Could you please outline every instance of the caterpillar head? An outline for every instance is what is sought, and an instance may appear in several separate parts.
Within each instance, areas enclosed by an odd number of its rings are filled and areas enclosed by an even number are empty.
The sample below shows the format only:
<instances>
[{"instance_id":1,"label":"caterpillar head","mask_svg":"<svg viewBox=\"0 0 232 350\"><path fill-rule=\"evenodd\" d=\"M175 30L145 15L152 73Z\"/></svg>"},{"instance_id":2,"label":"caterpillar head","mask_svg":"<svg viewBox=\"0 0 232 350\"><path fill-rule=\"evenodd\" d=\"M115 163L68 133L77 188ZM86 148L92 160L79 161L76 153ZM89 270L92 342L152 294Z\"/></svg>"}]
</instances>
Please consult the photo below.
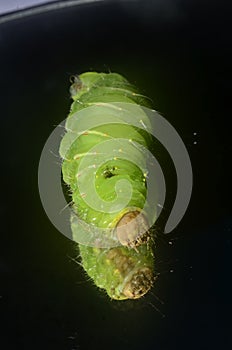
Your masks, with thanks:
<instances>
[{"instance_id":1,"label":"caterpillar head","mask_svg":"<svg viewBox=\"0 0 232 350\"><path fill-rule=\"evenodd\" d=\"M124 246L137 249L136 247L148 242L151 236L148 223L146 217L138 211L130 211L121 217L116 226L116 235L120 243Z\"/></svg>"},{"instance_id":2,"label":"caterpillar head","mask_svg":"<svg viewBox=\"0 0 232 350\"><path fill-rule=\"evenodd\" d=\"M71 86L70 87L70 93L73 100L79 100L79 99L83 94L87 92L93 87L105 85L107 86L113 83L109 80L113 79L115 85L119 84L124 84L128 85L128 83L126 79L120 75L116 73L111 73L109 78L109 74L105 73L90 72L86 72L79 75L75 75L70 77Z\"/></svg>"},{"instance_id":3,"label":"caterpillar head","mask_svg":"<svg viewBox=\"0 0 232 350\"><path fill-rule=\"evenodd\" d=\"M116 300L137 299L145 295L151 288L155 279L153 271L154 270L153 259L150 249L147 245L143 245L139 247L138 246L139 252L123 247L111 248L106 255L109 272L109 288L106 289L111 298ZM117 278L113 282L113 276Z\"/></svg>"},{"instance_id":4,"label":"caterpillar head","mask_svg":"<svg viewBox=\"0 0 232 350\"><path fill-rule=\"evenodd\" d=\"M83 84L81 80L78 75L74 75L70 77L70 79L71 85L69 91L70 89L70 93L72 97L76 95L78 92L79 91L83 88Z\"/></svg>"},{"instance_id":5,"label":"caterpillar head","mask_svg":"<svg viewBox=\"0 0 232 350\"><path fill-rule=\"evenodd\" d=\"M150 268L146 267L147 268L141 268L135 271L134 272L127 283L126 284L123 290L123 294L129 299L137 299L141 297L147 293L151 288L152 287L154 278L152 270Z\"/></svg>"}]
</instances>

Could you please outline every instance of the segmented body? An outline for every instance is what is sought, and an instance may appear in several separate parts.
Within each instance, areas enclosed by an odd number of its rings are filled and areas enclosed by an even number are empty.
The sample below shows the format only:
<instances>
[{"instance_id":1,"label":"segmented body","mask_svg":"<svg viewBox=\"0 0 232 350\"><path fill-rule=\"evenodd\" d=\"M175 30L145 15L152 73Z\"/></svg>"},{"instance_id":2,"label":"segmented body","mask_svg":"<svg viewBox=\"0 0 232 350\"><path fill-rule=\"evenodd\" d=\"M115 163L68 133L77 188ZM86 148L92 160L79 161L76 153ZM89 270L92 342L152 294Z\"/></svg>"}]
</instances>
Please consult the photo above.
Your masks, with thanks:
<instances>
[{"instance_id":1,"label":"segmented body","mask_svg":"<svg viewBox=\"0 0 232 350\"><path fill-rule=\"evenodd\" d=\"M74 79L70 91L74 101L67 119L66 128L66 133L61 143L60 152L63 159L62 167L63 179L69 185L72 195L73 207L79 218L93 227L110 228L114 229L115 238L118 242L117 247L98 247L97 240L95 246L79 244L79 248L83 267L98 287L105 289L111 298L119 300L130 298L134 299L142 296L151 288L153 281L154 259L150 241L149 224L146 217L146 213L142 212L146 198L146 178L144 172L128 158L122 158L126 151L123 147L117 149L117 156L107 157L106 161L99 165L98 161L100 154L96 146L112 139L116 140L128 139L131 143L136 142L147 148L149 147L150 140L146 133L128 124L108 123L99 125L80 133L76 139L74 135L81 127L82 120L78 117L79 113L96 109L100 106L106 106L105 113L111 109L115 108L114 102L127 103L141 105L148 105L146 98L136 92L135 88L121 75L113 73L108 74L91 72L82 74ZM88 204L87 199L92 195L87 192L82 192L80 185L90 184L94 178L94 185L98 196L107 203L112 202L118 198L115 189L119 180L127 180L131 185L132 190L130 199L126 207L112 211L104 212L95 207ZM143 154L134 147L132 151L134 157L138 158L139 162L144 163ZM74 222L72 225L73 239L78 241ZM81 162L88 158L86 167L81 166ZM92 114L86 113L86 118L92 118ZM140 122L146 124L146 118Z\"/></svg>"}]
</instances>

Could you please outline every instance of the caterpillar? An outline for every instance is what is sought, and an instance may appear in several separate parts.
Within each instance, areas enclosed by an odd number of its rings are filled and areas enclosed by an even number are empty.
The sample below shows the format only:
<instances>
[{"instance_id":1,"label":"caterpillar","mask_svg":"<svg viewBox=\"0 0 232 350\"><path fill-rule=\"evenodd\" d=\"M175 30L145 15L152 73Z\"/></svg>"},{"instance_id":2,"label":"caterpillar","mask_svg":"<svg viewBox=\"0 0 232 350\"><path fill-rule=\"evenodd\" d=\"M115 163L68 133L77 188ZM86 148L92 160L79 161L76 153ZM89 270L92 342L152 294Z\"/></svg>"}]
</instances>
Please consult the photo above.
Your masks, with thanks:
<instances>
[{"instance_id":1,"label":"caterpillar","mask_svg":"<svg viewBox=\"0 0 232 350\"><path fill-rule=\"evenodd\" d=\"M62 139L59 150L62 161L62 171L63 179L68 187L72 200L71 228L74 241L78 243L82 266L86 272L92 279L96 286L106 291L109 297L116 300L133 299L139 298L146 294L151 288L155 279L154 274L154 264L153 243L150 226L155 219L155 209L151 208L147 200L147 179L148 169L146 153L151 144L151 138L148 131L150 126L149 121L141 106L150 107L150 101L121 75L116 73L107 73L87 72L71 78L70 94L73 100L65 126L66 132Z\"/></svg>"}]
</instances>

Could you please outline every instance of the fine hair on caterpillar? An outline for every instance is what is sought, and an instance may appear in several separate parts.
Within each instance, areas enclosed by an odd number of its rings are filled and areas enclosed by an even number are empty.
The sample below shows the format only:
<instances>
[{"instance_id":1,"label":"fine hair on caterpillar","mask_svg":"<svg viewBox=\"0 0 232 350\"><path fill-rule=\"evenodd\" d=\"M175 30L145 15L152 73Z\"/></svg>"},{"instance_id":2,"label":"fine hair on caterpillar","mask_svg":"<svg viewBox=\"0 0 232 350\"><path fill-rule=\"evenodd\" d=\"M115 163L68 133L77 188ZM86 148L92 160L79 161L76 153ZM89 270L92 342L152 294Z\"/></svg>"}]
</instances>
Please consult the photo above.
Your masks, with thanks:
<instances>
[{"instance_id":1,"label":"fine hair on caterpillar","mask_svg":"<svg viewBox=\"0 0 232 350\"><path fill-rule=\"evenodd\" d=\"M155 156L156 148L153 138L157 139L168 152L177 172L177 180L185 181L183 186L177 186L177 195L163 232L168 233L178 224L184 214L191 192L186 181L189 176L191 188L191 170L183 143L173 127L151 107L149 100L121 75L116 73L107 73L87 72L70 78L70 88L72 103L67 118L61 122L49 136L41 154L38 175L39 192L43 206L49 218L55 227L79 247L82 267L98 288L105 290L111 300L141 299L153 287L156 259L154 252L154 225L157 221L166 198L166 186L163 171ZM63 181L60 181L60 169L51 157L59 151ZM61 128L65 130L64 134L60 132Z\"/></svg>"},{"instance_id":2,"label":"fine hair on caterpillar","mask_svg":"<svg viewBox=\"0 0 232 350\"><path fill-rule=\"evenodd\" d=\"M161 317L165 317L162 310L162 306L165 303L158 297L157 293L154 288L155 288L155 283L159 277L161 273L154 273L151 281L150 282L151 288L149 288L148 293L144 293L144 294L137 297L125 299L120 303L115 299L111 297L110 299L105 299L108 295L104 293L98 293L98 297L104 300L104 302L108 302L109 307L111 307L119 311L125 312L125 311L138 309L149 308L150 310L151 306L157 313L161 315ZM68 257L73 261L79 267L83 267L81 260L81 256L80 254L75 258ZM77 284L81 284L85 283L88 284L92 284L93 282L92 278L87 278L88 276L85 271L85 279L80 282L77 282ZM116 255L116 251L110 249L108 253L109 255L114 256Z\"/></svg>"},{"instance_id":3,"label":"fine hair on caterpillar","mask_svg":"<svg viewBox=\"0 0 232 350\"><path fill-rule=\"evenodd\" d=\"M149 125L149 120L140 108L140 103L147 105L147 98L137 92L135 87L130 84L125 78L115 73L106 74L102 73L89 72L70 78L71 85L70 92L74 101L71 107L70 113L65 126L66 132L61 142L60 153L62 160L62 170L64 182L68 185L68 191L72 198L74 214L72 216L71 224L74 240L79 242L79 247L82 265L84 269L98 287L105 289L111 299L120 300L141 298L152 288L154 280L154 259L152 246L149 242L151 237L150 222L144 209L148 190L146 179L148 154L146 155L150 139L139 127L147 129ZM90 118L96 122L94 115L99 112L100 119L105 115L104 120L112 114L113 119L109 123L105 122L94 127L84 127ZM142 113L138 118L138 125L132 125L123 119L131 116L134 120L135 114ZM99 226L99 230L93 243L88 239ZM85 221L89 227L78 224L80 220ZM119 125L117 120L120 114L122 118ZM121 190L116 189L120 182ZM123 109L116 103L122 103ZM80 240L80 231L84 230ZM112 206L111 202L117 203Z\"/></svg>"},{"instance_id":4,"label":"fine hair on caterpillar","mask_svg":"<svg viewBox=\"0 0 232 350\"><path fill-rule=\"evenodd\" d=\"M87 72L70 78L71 82L70 88L72 103L67 117L50 134L43 148L39 162L38 179L40 198L47 215L57 230L73 241L79 249L82 268L97 287L106 292L111 300L141 300L153 288L155 272L159 263L157 258L155 241L169 233L176 227L184 215L190 200L192 185L192 169L188 153L179 135L169 122L153 109L148 98L144 97L122 74ZM55 159L58 151L60 156L62 175ZM166 200L171 198L172 202L164 214L163 210ZM159 145L165 149L167 154L163 158L163 153L159 151ZM176 175L170 176L170 163ZM163 169L166 174L168 166L168 175L164 177ZM168 195L166 199L166 180ZM163 216L159 222L161 211Z\"/></svg>"}]
</instances>

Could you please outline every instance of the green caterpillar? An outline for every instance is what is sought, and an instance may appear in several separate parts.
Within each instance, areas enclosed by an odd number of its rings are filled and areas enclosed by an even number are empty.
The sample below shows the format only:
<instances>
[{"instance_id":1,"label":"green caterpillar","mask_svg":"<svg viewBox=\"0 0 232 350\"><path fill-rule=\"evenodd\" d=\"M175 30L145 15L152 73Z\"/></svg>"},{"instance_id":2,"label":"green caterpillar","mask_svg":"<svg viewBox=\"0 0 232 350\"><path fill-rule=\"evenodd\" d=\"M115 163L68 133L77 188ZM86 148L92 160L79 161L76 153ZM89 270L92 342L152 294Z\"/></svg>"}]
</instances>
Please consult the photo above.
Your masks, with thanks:
<instances>
[{"instance_id":1,"label":"green caterpillar","mask_svg":"<svg viewBox=\"0 0 232 350\"><path fill-rule=\"evenodd\" d=\"M73 78L70 90L73 101L66 123L66 131L60 146L60 154L63 160L62 165L62 172L64 181L69 187L73 204L73 215L71 215L71 226L74 241L78 242L82 265L85 270L97 286L105 290L112 299L118 300L139 298L149 291L154 281L154 259L151 241L149 210L146 200L147 192L147 183L146 178L147 168L144 150L149 149L151 140L147 132L133 125L141 106L149 106L147 98L139 94L133 86L121 75L114 73L106 73L87 72ZM149 121L144 113L140 111L139 122L149 130ZM132 124L128 123L128 119L133 118Z\"/></svg>"}]
</instances>

